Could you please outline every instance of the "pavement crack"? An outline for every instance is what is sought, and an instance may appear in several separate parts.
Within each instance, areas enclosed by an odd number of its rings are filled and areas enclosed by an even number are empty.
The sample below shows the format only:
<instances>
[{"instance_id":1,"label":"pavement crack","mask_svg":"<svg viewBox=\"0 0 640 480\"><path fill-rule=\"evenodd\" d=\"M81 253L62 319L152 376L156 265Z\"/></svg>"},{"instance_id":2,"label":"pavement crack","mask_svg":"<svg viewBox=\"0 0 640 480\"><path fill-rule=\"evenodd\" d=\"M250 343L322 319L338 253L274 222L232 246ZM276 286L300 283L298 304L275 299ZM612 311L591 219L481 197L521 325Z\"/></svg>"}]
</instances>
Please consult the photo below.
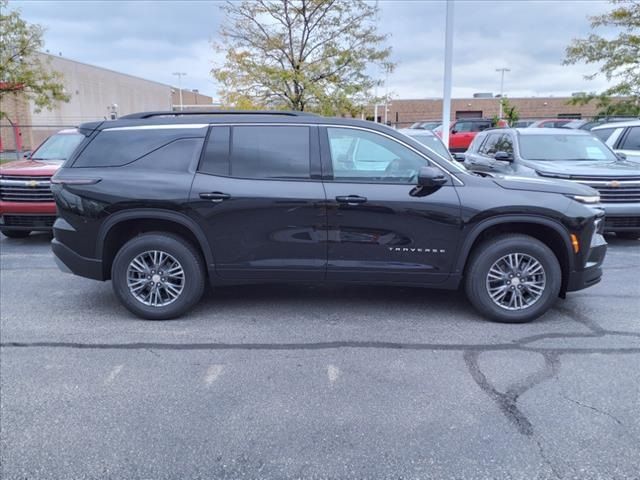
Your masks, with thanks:
<instances>
[{"instance_id":1,"label":"pavement crack","mask_svg":"<svg viewBox=\"0 0 640 480\"><path fill-rule=\"evenodd\" d=\"M562 476L556 469L551 461L547 456L541 443L540 440L534 437L533 439L537 446L541 457L543 461L549 468L555 477L556 478L561 480Z\"/></svg>"},{"instance_id":2,"label":"pavement crack","mask_svg":"<svg viewBox=\"0 0 640 480\"><path fill-rule=\"evenodd\" d=\"M575 404L583 408L596 412L609 418L619 425L624 432L628 436L636 442L640 442L640 439L638 438L630 432L628 430L625 424L614 415L606 411L600 409L591 405L579 401L569 397L563 392L561 392L561 396L566 400Z\"/></svg>"},{"instance_id":3,"label":"pavement crack","mask_svg":"<svg viewBox=\"0 0 640 480\"><path fill-rule=\"evenodd\" d=\"M562 306L556 306L555 309L556 310L563 315L583 325L597 335L604 335L608 332L594 320L589 316L584 314L576 308L572 309L571 310Z\"/></svg>"},{"instance_id":4,"label":"pavement crack","mask_svg":"<svg viewBox=\"0 0 640 480\"><path fill-rule=\"evenodd\" d=\"M556 376L559 369L560 363L558 354L554 352L548 352L544 353L545 364L542 369L511 385L503 392L498 391L490 382L480 368L478 361L481 352L468 350L464 354L464 360L473 379L478 385L497 405L510 422L515 426L519 433L528 436L533 436L534 432L533 425L526 416L518 407L517 402L520 396L537 385Z\"/></svg>"}]
</instances>

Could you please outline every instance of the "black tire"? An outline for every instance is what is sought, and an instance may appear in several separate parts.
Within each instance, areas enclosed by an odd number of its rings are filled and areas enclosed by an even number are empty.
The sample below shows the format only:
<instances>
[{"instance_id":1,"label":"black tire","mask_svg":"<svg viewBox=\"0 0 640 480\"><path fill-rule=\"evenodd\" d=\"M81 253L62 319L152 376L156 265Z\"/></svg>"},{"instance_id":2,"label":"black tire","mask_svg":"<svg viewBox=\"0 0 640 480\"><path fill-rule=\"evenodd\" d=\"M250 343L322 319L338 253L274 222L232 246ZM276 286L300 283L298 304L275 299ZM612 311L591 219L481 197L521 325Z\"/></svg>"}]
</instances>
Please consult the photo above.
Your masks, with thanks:
<instances>
[{"instance_id":1,"label":"black tire","mask_svg":"<svg viewBox=\"0 0 640 480\"><path fill-rule=\"evenodd\" d=\"M161 232L153 232L140 235L127 242L118 252L112 264L112 283L115 294L125 307L139 317L149 320L163 320L175 318L183 314L193 307L201 298L204 291L206 278L204 263L200 254L190 243L177 235ZM153 306L144 304L130 292L127 282L127 269L134 258L143 253L152 250L156 250L164 252L174 257L180 264L184 272L184 283L182 291L173 302L163 306Z\"/></svg>"},{"instance_id":2,"label":"black tire","mask_svg":"<svg viewBox=\"0 0 640 480\"><path fill-rule=\"evenodd\" d=\"M25 238L29 236L31 232L30 231L22 230L2 230L2 234L9 238L14 238L16 239L21 238Z\"/></svg>"},{"instance_id":3,"label":"black tire","mask_svg":"<svg viewBox=\"0 0 640 480\"><path fill-rule=\"evenodd\" d=\"M632 240L636 240L640 238L640 230L638 231L630 231L616 232L616 235L618 238Z\"/></svg>"},{"instance_id":4,"label":"black tire","mask_svg":"<svg viewBox=\"0 0 640 480\"><path fill-rule=\"evenodd\" d=\"M473 251L466 270L465 283L465 288L468 299L479 312L489 320L505 323L522 323L530 321L544 314L554 303L558 297L562 281L562 272L558 259L549 247L540 241L530 236L518 234L509 234L494 238L479 245ZM494 303L487 289L487 277L493 264L506 255L520 253L532 257L540 263L544 270L546 283L539 298L531 305L518 310L509 310Z\"/></svg>"}]
</instances>

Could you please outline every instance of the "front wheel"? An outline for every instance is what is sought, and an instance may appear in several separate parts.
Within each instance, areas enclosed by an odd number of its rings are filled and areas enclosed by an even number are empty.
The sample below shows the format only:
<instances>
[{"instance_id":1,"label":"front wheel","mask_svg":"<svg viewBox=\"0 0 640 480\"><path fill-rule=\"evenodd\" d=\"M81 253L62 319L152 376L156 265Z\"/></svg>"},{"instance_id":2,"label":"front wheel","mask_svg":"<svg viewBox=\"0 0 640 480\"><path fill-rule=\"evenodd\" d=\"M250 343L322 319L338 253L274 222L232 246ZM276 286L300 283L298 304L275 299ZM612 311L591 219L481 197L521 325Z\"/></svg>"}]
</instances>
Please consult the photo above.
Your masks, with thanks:
<instances>
[{"instance_id":1,"label":"front wheel","mask_svg":"<svg viewBox=\"0 0 640 480\"><path fill-rule=\"evenodd\" d=\"M507 323L522 323L535 319L547 311L557 299L561 286L562 274L558 259L548 246L535 238L525 235L514 234L501 236L479 245L473 252L466 274L465 285L467 297L477 310L490 320Z\"/></svg>"},{"instance_id":2,"label":"front wheel","mask_svg":"<svg viewBox=\"0 0 640 480\"><path fill-rule=\"evenodd\" d=\"M16 239L21 238L25 238L29 236L31 232L27 230L2 230L2 234L9 238L14 238Z\"/></svg>"},{"instance_id":3,"label":"front wheel","mask_svg":"<svg viewBox=\"0 0 640 480\"><path fill-rule=\"evenodd\" d=\"M162 320L178 317L194 306L200 299L204 291L205 277L204 263L199 253L191 244L180 237L169 233L147 233L134 238L126 243L117 253L112 266L112 283L115 294L127 309L141 318L152 320Z\"/></svg>"}]
</instances>

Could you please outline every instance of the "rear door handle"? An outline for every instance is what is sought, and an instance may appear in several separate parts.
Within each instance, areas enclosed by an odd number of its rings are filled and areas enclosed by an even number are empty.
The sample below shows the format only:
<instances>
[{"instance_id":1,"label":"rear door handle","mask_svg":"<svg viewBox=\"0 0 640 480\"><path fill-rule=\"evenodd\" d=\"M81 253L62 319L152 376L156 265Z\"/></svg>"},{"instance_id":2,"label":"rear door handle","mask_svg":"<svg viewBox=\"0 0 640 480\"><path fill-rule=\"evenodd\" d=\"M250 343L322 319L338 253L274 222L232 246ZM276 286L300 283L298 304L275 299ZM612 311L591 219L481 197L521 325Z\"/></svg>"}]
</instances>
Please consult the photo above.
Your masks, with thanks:
<instances>
[{"instance_id":1,"label":"rear door handle","mask_svg":"<svg viewBox=\"0 0 640 480\"><path fill-rule=\"evenodd\" d=\"M347 196L336 196L336 201L340 203L345 203L350 205L354 205L363 203L367 202L367 198L365 197L360 196L356 195L349 195Z\"/></svg>"},{"instance_id":2,"label":"rear door handle","mask_svg":"<svg viewBox=\"0 0 640 480\"><path fill-rule=\"evenodd\" d=\"M231 195L225 193L219 192L204 192L199 194L200 198L203 199L210 200L213 202L221 202L230 198L231 198Z\"/></svg>"}]
</instances>

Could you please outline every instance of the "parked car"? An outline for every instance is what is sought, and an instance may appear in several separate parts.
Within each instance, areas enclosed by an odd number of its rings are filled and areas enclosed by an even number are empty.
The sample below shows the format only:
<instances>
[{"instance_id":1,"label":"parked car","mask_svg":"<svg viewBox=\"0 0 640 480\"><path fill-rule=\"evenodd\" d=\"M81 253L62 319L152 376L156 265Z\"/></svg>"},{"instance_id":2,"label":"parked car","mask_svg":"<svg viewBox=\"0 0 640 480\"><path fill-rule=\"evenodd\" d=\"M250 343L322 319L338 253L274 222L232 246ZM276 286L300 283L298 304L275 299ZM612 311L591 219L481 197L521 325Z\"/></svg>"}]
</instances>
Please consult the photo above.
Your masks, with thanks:
<instances>
[{"instance_id":1,"label":"parked car","mask_svg":"<svg viewBox=\"0 0 640 480\"><path fill-rule=\"evenodd\" d=\"M0 166L0 231L6 236L12 238L22 238L27 236L33 231L51 231L56 215L56 207L50 188L50 178L70 155L85 137L75 129L65 129L49 137L34 151L22 160L5 163Z\"/></svg>"},{"instance_id":2,"label":"parked car","mask_svg":"<svg viewBox=\"0 0 640 480\"><path fill-rule=\"evenodd\" d=\"M429 130L411 129L398 129L397 131L412 138L446 159L450 160L454 160L451 154L442 141L435 133Z\"/></svg>"},{"instance_id":3,"label":"parked car","mask_svg":"<svg viewBox=\"0 0 640 480\"><path fill-rule=\"evenodd\" d=\"M538 120L532 119L528 119L530 120L519 120L513 123L512 127L515 128L524 128L528 127L537 121Z\"/></svg>"},{"instance_id":4,"label":"parked car","mask_svg":"<svg viewBox=\"0 0 640 480\"><path fill-rule=\"evenodd\" d=\"M477 133L492 127L492 119L486 119L470 118L457 120L450 124L449 143L449 150L452 152L465 152L477 134ZM442 125L433 130L440 136L442 136Z\"/></svg>"},{"instance_id":5,"label":"parked car","mask_svg":"<svg viewBox=\"0 0 640 480\"><path fill-rule=\"evenodd\" d=\"M455 290L463 284L470 302L486 317L501 322L524 322L540 316L564 293L585 288L599 282L607 244L601 235L603 212L596 207L599 197L593 188L571 182L480 177L449 161L421 143L386 126L360 120L322 117L292 112L217 112L151 112L125 116L116 121L85 123L79 129L86 136L78 150L51 181L60 217L55 221L52 248L61 268L91 279L111 280L116 295L130 311L146 319L167 319L182 314L198 302L208 281L214 285L266 282L331 282L421 286Z\"/></svg>"},{"instance_id":6,"label":"parked car","mask_svg":"<svg viewBox=\"0 0 640 480\"><path fill-rule=\"evenodd\" d=\"M440 121L421 121L413 124L408 128L412 129L433 130L441 125L443 123Z\"/></svg>"},{"instance_id":7,"label":"parked car","mask_svg":"<svg viewBox=\"0 0 640 480\"><path fill-rule=\"evenodd\" d=\"M477 136L465 155L465 166L472 171L490 175L555 178L575 181L592 187L600 192L601 204L606 213L605 230L626 238L640 238L640 165L620 158L606 145L587 131L562 129L527 129L489 130Z\"/></svg>"},{"instance_id":8,"label":"parked car","mask_svg":"<svg viewBox=\"0 0 640 480\"><path fill-rule=\"evenodd\" d=\"M628 160L640 163L640 120L634 120L636 121L619 122L607 124L592 128L591 133L603 141L617 153L624 155Z\"/></svg>"},{"instance_id":9,"label":"parked car","mask_svg":"<svg viewBox=\"0 0 640 480\"><path fill-rule=\"evenodd\" d=\"M537 120L528 125L527 128L557 128L562 127L568 124L572 119L564 119L556 118L554 119L545 119Z\"/></svg>"},{"instance_id":10,"label":"parked car","mask_svg":"<svg viewBox=\"0 0 640 480\"><path fill-rule=\"evenodd\" d=\"M620 122L624 122L629 121L635 119L628 117L623 117L608 116L592 119L579 119L573 120L567 124L563 125L563 128L580 129L585 130L591 130L596 127L602 125L609 123Z\"/></svg>"}]
</instances>

